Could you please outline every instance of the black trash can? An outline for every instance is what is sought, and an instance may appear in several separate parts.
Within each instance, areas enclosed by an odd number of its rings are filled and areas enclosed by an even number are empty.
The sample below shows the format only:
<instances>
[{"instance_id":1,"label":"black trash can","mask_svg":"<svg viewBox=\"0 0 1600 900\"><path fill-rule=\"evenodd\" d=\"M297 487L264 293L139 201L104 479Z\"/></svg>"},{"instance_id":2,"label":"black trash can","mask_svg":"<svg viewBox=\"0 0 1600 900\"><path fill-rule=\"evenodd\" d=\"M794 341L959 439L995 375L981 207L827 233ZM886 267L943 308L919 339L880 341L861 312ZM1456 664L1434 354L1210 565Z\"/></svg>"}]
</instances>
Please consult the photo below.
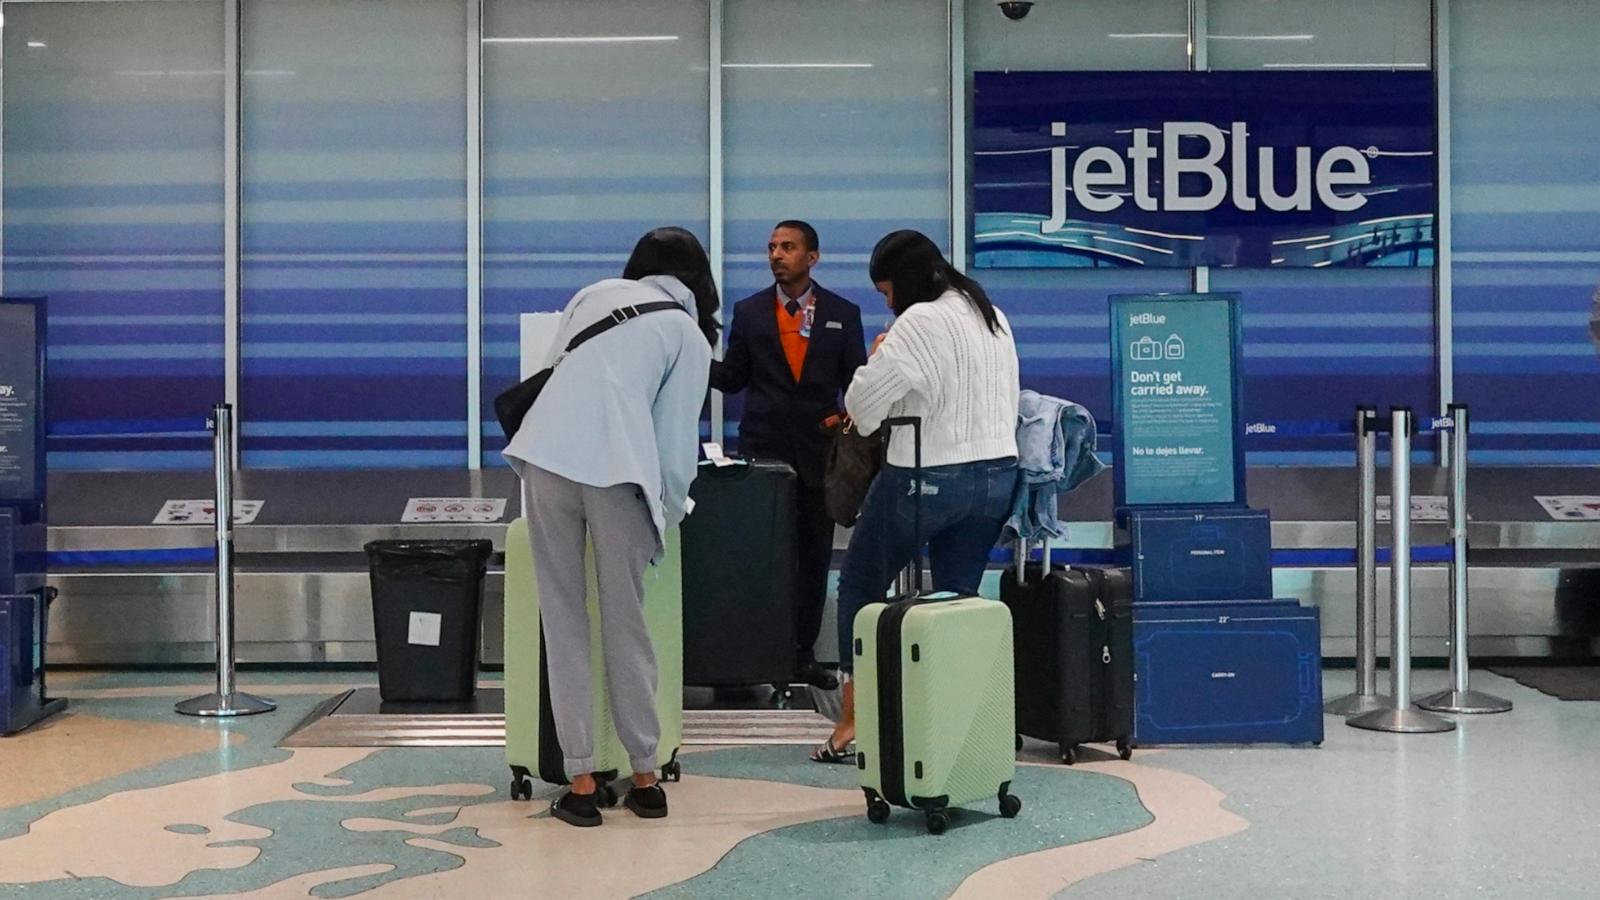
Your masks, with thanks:
<instances>
[{"instance_id":1,"label":"black trash can","mask_svg":"<svg viewBox=\"0 0 1600 900\"><path fill-rule=\"evenodd\" d=\"M479 661L480 628L484 578L493 549L489 540L382 540L364 545L369 559L380 695L383 701L461 701L473 698Z\"/></svg>"}]
</instances>

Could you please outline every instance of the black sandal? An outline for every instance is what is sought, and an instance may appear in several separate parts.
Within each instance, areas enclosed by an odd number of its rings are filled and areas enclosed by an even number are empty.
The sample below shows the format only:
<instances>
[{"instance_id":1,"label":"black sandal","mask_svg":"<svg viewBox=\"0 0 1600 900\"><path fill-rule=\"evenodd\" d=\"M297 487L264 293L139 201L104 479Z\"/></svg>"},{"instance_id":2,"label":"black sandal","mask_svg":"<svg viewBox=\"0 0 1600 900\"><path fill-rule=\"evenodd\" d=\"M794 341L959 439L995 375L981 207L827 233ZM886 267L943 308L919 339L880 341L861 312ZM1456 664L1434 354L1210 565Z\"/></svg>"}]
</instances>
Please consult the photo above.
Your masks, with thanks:
<instances>
[{"instance_id":1,"label":"black sandal","mask_svg":"<svg viewBox=\"0 0 1600 900\"><path fill-rule=\"evenodd\" d=\"M811 761L819 763L848 765L853 763L857 755L856 751L849 749L848 745L844 748L837 748L833 745L831 735L824 742L822 746L813 751L810 757Z\"/></svg>"},{"instance_id":2,"label":"black sandal","mask_svg":"<svg viewBox=\"0 0 1600 900\"><path fill-rule=\"evenodd\" d=\"M550 813L553 817L572 826L584 828L600 826L603 821L597 802L597 793L581 794L568 790L551 803Z\"/></svg>"}]
</instances>

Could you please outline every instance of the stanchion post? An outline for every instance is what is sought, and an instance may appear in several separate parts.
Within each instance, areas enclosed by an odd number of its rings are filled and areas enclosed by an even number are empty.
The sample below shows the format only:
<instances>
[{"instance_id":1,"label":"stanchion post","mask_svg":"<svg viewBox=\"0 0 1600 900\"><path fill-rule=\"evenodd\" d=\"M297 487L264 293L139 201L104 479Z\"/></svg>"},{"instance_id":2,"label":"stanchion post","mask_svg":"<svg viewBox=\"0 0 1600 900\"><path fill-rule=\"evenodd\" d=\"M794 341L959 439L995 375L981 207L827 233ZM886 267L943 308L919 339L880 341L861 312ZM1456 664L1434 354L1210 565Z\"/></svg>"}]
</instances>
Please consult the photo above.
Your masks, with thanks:
<instances>
[{"instance_id":1,"label":"stanchion post","mask_svg":"<svg viewBox=\"0 0 1600 900\"><path fill-rule=\"evenodd\" d=\"M1391 410L1391 521L1392 531L1390 669L1391 694L1385 707L1346 720L1350 726L1377 731L1411 733L1435 733L1453 730L1456 723L1413 707L1410 694L1411 654L1411 482L1410 459L1414 420L1409 407L1396 407Z\"/></svg>"},{"instance_id":2,"label":"stanchion post","mask_svg":"<svg viewBox=\"0 0 1600 900\"><path fill-rule=\"evenodd\" d=\"M1452 426L1449 469L1451 535L1452 553L1450 565L1450 660L1451 688L1418 700L1418 707L1436 712L1463 714L1485 714L1505 712L1512 708L1511 701L1470 689L1469 644L1469 591L1467 488L1467 451L1468 411L1465 405L1452 404L1449 409Z\"/></svg>"},{"instance_id":3,"label":"stanchion post","mask_svg":"<svg viewBox=\"0 0 1600 900\"><path fill-rule=\"evenodd\" d=\"M1377 610L1376 591L1377 557L1376 533L1377 525L1377 480L1376 469L1378 424L1376 407L1358 406L1355 415L1359 493L1357 529L1356 616L1356 689L1354 693L1329 701L1324 708L1328 714L1350 717L1382 708L1384 704L1377 691Z\"/></svg>"},{"instance_id":4,"label":"stanchion post","mask_svg":"<svg viewBox=\"0 0 1600 900\"><path fill-rule=\"evenodd\" d=\"M232 488L233 448L232 406L225 403L216 405L208 425L213 434L216 566L216 623L217 691L175 704L176 711L183 715L224 718L269 712L277 708L273 701L237 691L235 686L234 625L233 492Z\"/></svg>"}]
</instances>

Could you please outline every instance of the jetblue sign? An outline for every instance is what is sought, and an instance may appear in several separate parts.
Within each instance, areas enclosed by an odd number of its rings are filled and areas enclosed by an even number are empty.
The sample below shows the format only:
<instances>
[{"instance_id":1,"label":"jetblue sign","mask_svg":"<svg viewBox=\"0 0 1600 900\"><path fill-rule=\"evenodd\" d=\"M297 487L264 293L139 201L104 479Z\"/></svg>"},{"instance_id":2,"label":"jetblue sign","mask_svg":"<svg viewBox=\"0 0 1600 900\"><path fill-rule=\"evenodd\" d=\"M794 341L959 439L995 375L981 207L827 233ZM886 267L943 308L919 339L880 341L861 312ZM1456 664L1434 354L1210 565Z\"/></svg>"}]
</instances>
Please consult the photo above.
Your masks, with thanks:
<instances>
[{"instance_id":1,"label":"jetblue sign","mask_svg":"<svg viewBox=\"0 0 1600 900\"><path fill-rule=\"evenodd\" d=\"M1246 122L1232 122L1228 132L1204 122L1166 122L1160 129L1133 128L1132 146L1126 151L1127 164L1117 151L1100 146L1080 152L1071 168L1070 189L1067 175L1069 150L1061 145L1052 149L1053 215L1041 230L1045 233L1059 232L1069 224L1069 198L1076 196L1080 205L1089 212L1114 212L1130 199L1141 211L1207 212L1229 203L1237 210L1248 212L1263 208L1281 212L1314 210L1310 176L1312 147L1290 148L1296 163L1292 189L1282 193L1275 183L1275 147L1259 148L1259 166L1253 179L1249 168L1252 163ZM1315 194L1318 204L1329 211L1350 212L1364 208L1369 198L1359 190L1340 194L1339 188L1371 188L1371 169L1365 156L1354 147L1339 146L1322 153L1315 166ZM1185 196L1183 175L1201 176L1205 192ZM1203 141L1200 153L1185 157L1186 137ZM1052 136L1069 137L1066 122L1051 123ZM1152 144L1151 134L1162 134L1160 150ZM1160 166L1156 179L1151 176L1159 152ZM1252 182L1260 192L1260 205L1252 192ZM1163 186L1159 195L1152 190L1155 183Z\"/></svg>"},{"instance_id":2,"label":"jetblue sign","mask_svg":"<svg viewBox=\"0 0 1600 900\"><path fill-rule=\"evenodd\" d=\"M1024 73L979 72L975 77L974 180L974 249L979 267L1430 266L1433 258L1435 196L1432 79L1428 72Z\"/></svg>"}]
</instances>

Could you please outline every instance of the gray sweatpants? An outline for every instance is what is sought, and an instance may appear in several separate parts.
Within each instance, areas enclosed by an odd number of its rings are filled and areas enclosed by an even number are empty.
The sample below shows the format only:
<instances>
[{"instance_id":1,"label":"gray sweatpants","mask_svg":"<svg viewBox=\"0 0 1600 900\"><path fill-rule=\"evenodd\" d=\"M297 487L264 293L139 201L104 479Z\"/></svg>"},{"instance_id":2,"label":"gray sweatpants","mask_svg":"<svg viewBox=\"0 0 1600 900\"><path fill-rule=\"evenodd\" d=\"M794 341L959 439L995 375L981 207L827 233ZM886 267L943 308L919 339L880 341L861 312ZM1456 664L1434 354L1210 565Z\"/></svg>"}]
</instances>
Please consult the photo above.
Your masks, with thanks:
<instances>
[{"instance_id":1,"label":"gray sweatpants","mask_svg":"<svg viewBox=\"0 0 1600 900\"><path fill-rule=\"evenodd\" d=\"M643 574L657 547L657 535L647 504L634 484L596 489L529 465L519 465L539 598L552 710L569 777L596 771L591 689L590 627L586 597L585 544L591 536L596 566L603 651L610 707L615 727L635 773L650 772L655 766L660 730L655 701L658 668L643 612Z\"/></svg>"}]
</instances>

